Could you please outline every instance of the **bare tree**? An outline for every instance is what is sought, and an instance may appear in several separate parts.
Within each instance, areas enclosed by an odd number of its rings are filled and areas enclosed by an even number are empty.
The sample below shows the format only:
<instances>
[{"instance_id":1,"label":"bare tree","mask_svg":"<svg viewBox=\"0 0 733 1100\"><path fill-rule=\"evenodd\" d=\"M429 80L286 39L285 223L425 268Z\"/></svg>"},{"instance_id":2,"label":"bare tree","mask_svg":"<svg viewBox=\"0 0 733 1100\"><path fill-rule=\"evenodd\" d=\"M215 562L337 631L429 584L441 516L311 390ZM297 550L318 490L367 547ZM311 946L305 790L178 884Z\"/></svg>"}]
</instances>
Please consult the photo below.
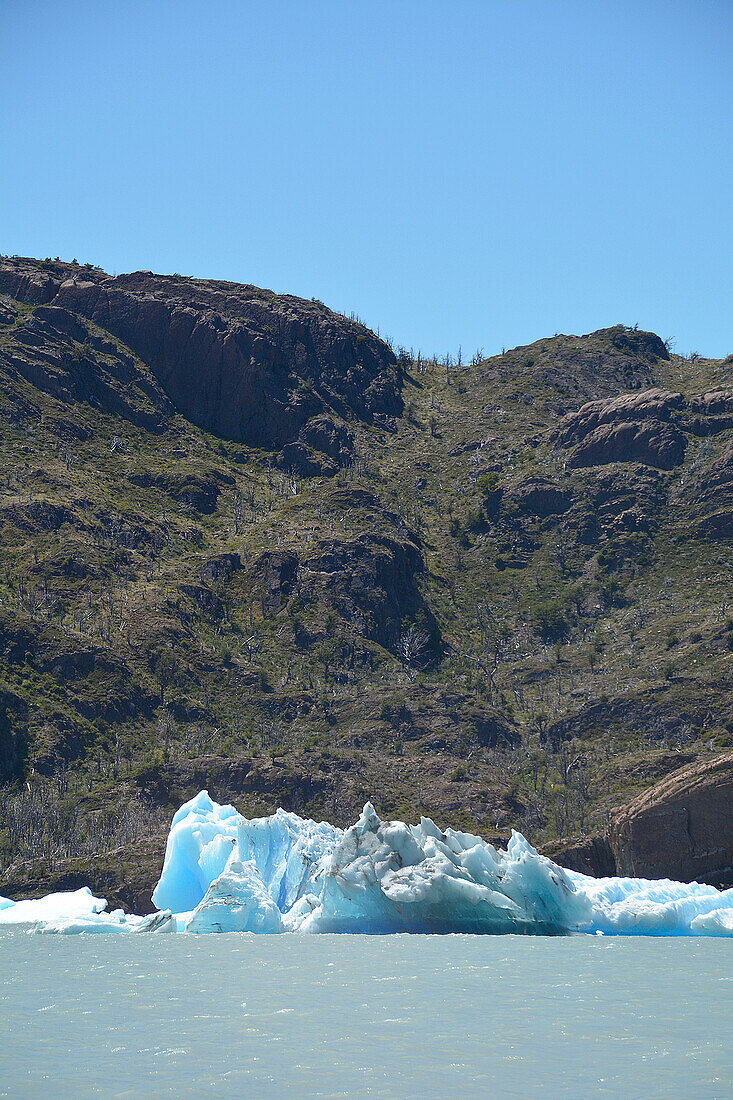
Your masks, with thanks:
<instances>
[{"instance_id":1,"label":"bare tree","mask_svg":"<svg viewBox=\"0 0 733 1100\"><path fill-rule=\"evenodd\" d=\"M401 633L398 644L400 654L405 664L408 677L414 679L415 671L425 666L430 640L428 633L412 624Z\"/></svg>"}]
</instances>

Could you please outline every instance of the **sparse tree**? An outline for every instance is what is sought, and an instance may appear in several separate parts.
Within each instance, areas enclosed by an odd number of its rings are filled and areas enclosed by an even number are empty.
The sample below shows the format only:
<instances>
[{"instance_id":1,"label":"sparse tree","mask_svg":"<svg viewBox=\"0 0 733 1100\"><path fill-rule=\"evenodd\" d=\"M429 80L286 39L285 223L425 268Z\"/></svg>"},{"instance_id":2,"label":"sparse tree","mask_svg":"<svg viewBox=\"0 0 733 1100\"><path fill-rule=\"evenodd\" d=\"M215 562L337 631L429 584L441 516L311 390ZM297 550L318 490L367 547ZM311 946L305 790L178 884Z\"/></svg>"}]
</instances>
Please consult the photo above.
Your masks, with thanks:
<instances>
[{"instance_id":1,"label":"sparse tree","mask_svg":"<svg viewBox=\"0 0 733 1100\"><path fill-rule=\"evenodd\" d=\"M412 624L400 633L399 648L400 655L406 667L407 674L410 679L414 679L415 671L425 667L430 642L430 638L427 632Z\"/></svg>"}]
</instances>

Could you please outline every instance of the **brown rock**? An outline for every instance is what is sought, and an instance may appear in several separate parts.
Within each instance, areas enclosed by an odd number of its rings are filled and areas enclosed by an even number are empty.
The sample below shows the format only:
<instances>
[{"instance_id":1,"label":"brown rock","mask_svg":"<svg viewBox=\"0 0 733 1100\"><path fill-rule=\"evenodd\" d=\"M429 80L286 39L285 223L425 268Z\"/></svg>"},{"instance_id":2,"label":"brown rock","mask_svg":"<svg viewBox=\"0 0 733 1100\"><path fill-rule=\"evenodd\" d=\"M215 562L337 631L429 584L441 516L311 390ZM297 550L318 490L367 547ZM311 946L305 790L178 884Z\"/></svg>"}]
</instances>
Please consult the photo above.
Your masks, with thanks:
<instances>
[{"instance_id":1,"label":"brown rock","mask_svg":"<svg viewBox=\"0 0 733 1100\"><path fill-rule=\"evenodd\" d=\"M683 460L686 443L684 434L672 420L672 414L684 407L685 399L681 393L655 388L636 393L628 393L612 399L586 403L579 410L564 417L557 430L556 441L561 446L575 446L568 459L569 468L575 468L606 464L612 462L637 462L668 470Z\"/></svg>"},{"instance_id":2,"label":"brown rock","mask_svg":"<svg viewBox=\"0 0 733 1100\"><path fill-rule=\"evenodd\" d=\"M428 635L430 650L437 650L440 643L440 631L418 588L416 577L424 568L423 557L414 542L380 535L365 533L354 539L322 541L317 547L317 551L304 562L304 587L314 593L321 591L334 609L345 621L354 625L360 634L392 650L398 646L401 624L406 620L419 623Z\"/></svg>"},{"instance_id":3,"label":"brown rock","mask_svg":"<svg viewBox=\"0 0 733 1100\"><path fill-rule=\"evenodd\" d=\"M542 854L561 866L594 877L612 877L616 875L616 868L613 854L605 837L594 835L589 837L577 838L561 838L542 847Z\"/></svg>"},{"instance_id":4,"label":"brown rock","mask_svg":"<svg viewBox=\"0 0 733 1100\"><path fill-rule=\"evenodd\" d=\"M707 437L729 429L733 426L733 391L728 389L719 389L689 398L686 403L685 416L680 418L679 423L683 430L697 436Z\"/></svg>"},{"instance_id":5,"label":"brown rock","mask_svg":"<svg viewBox=\"0 0 733 1100\"><path fill-rule=\"evenodd\" d=\"M298 572L298 558L295 553L285 550L274 550L265 552L258 557L248 571L248 579L255 589L259 592L263 616L277 614L289 598Z\"/></svg>"},{"instance_id":6,"label":"brown rock","mask_svg":"<svg viewBox=\"0 0 733 1100\"><path fill-rule=\"evenodd\" d=\"M343 466L349 465L353 456L353 435L344 423L327 416L319 416L311 419L300 431L300 439L309 446L333 459L338 465Z\"/></svg>"},{"instance_id":7,"label":"brown rock","mask_svg":"<svg viewBox=\"0 0 733 1100\"><path fill-rule=\"evenodd\" d=\"M516 488L512 495L515 502L521 510L537 516L546 517L550 515L564 513L569 508L572 498L571 492L562 488L554 482L542 477L530 477L521 482Z\"/></svg>"},{"instance_id":8,"label":"brown rock","mask_svg":"<svg viewBox=\"0 0 733 1100\"><path fill-rule=\"evenodd\" d=\"M573 450L568 457L567 464L571 469L618 462L635 462L667 470L683 462L686 443L685 435L674 425L654 419L638 422L604 423L592 430Z\"/></svg>"},{"instance_id":9,"label":"brown rock","mask_svg":"<svg viewBox=\"0 0 733 1100\"><path fill-rule=\"evenodd\" d=\"M0 367L16 378L20 375L40 390L69 405L86 404L114 414L150 431L164 431L173 409L153 374L96 328L67 310L41 304L28 316L16 315L16 324L7 335L0 350Z\"/></svg>"},{"instance_id":10,"label":"brown rock","mask_svg":"<svg viewBox=\"0 0 733 1100\"><path fill-rule=\"evenodd\" d=\"M712 463L691 483L688 494L695 503L697 515L696 530L701 535L727 539L733 537L733 441L727 444L719 458Z\"/></svg>"},{"instance_id":11,"label":"brown rock","mask_svg":"<svg viewBox=\"0 0 733 1100\"><path fill-rule=\"evenodd\" d=\"M218 583L227 583L233 574L242 568L241 556L236 553L223 553L210 558L200 565L197 574L200 582L211 586Z\"/></svg>"},{"instance_id":12,"label":"brown rock","mask_svg":"<svg viewBox=\"0 0 733 1100\"><path fill-rule=\"evenodd\" d=\"M387 345L363 326L329 310L321 303L273 293L248 285L139 272L112 278L97 270L21 259L0 260L0 291L31 304L47 303L88 319L123 342L148 366L176 409L198 426L230 439L276 449L296 439L301 428L314 416L327 411L376 423L387 423L403 409L395 357Z\"/></svg>"},{"instance_id":13,"label":"brown rock","mask_svg":"<svg viewBox=\"0 0 733 1100\"><path fill-rule=\"evenodd\" d=\"M691 764L672 773L626 806L618 809L612 814L608 836L620 875L651 878L666 877L682 881L703 881L718 885L733 878L733 752L727 752L701 764Z\"/></svg>"},{"instance_id":14,"label":"brown rock","mask_svg":"<svg viewBox=\"0 0 733 1100\"><path fill-rule=\"evenodd\" d=\"M613 399L594 401L584 404L579 410L564 417L557 430L557 441L564 446L579 443L599 425L632 422L649 419L660 420L668 420L673 410L680 409L684 404L684 396L678 392L655 388L639 392L623 394Z\"/></svg>"},{"instance_id":15,"label":"brown rock","mask_svg":"<svg viewBox=\"0 0 733 1100\"><path fill-rule=\"evenodd\" d=\"M556 433L556 442L561 446L575 446L567 464L572 468L616 462L637 461L667 470L682 462L686 445L685 432L700 436L709 436L733 427L733 391L726 389L711 391L686 399L681 393L657 388L635 393L626 393L615 398L590 402L562 419Z\"/></svg>"},{"instance_id":16,"label":"brown rock","mask_svg":"<svg viewBox=\"0 0 733 1100\"><path fill-rule=\"evenodd\" d=\"M319 451L298 440L283 447L277 458L277 465L283 470L297 474L303 477L332 477L338 472L339 466L326 455Z\"/></svg>"}]
</instances>

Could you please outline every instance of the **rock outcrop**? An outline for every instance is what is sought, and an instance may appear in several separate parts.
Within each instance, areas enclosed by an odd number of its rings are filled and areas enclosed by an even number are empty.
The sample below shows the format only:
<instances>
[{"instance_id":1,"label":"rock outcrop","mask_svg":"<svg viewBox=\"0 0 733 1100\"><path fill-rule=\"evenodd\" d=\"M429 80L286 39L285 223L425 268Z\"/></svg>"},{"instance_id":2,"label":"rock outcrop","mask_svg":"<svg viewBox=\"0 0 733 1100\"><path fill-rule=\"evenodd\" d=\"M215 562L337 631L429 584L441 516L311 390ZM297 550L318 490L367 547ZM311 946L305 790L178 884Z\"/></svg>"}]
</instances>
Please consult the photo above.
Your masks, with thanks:
<instances>
[{"instance_id":1,"label":"rock outcrop","mask_svg":"<svg viewBox=\"0 0 733 1100\"><path fill-rule=\"evenodd\" d=\"M153 373L117 344L103 331L66 309L41 304L30 314L23 314L15 303L7 303L4 308L4 321L14 323L0 350L0 370L12 377L18 376L67 405L83 404L119 416L138 427L157 432L164 430L174 410Z\"/></svg>"},{"instance_id":2,"label":"rock outcrop","mask_svg":"<svg viewBox=\"0 0 733 1100\"><path fill-rule=\"evenodd\" d=\"M567 463L570 469L619 462L638 462L665 470L671 469L683 461L686 440L682 432L673 425L656 420L651 420L644 422L624 422L616 424L603 424L592 431L572 450Z\"/></svg>"},{"instance_id":3,"label":"rock outcrop","mask_svg":"<svg viewBox=\"0 0 733 1100\"><path fill-rule=\"evenodd\" d=\"M542 477L530 477L523 480L515 489L512 494L512 500L520 510L529 514L542 517L564 513L570 506L572 499L572 493L549 479Z\"/></svg>"},{"instance_id":4,"label":"rock outcrop","mask_svg":"<svg viewBox=\"0 0 733 1100\"><path fill-rule=\"evenodd\" d=\"M329 540L322 543L315 554L304 562L304 585L316 589L327 589L329 601L337 613L355 626L357 632L389 649L398 650L402 625L405 620L421 622L426 633L424 659L439 647L440 632L434 618L420 595L415 578L424 569L422 555L414 543L385 536L365 533L352 540Z\"/></svg>"},{"instance_id":5,"label":"rock outcrop","mask_svg":"<svg viewBox=\"0 0 733 1100\"><path fill-rule=\"evenodd\" d=\"M541 852L562 867L595 877L616 877L616 868L613 854L606 838L598 835L577 839L560 839L544 846Z\"/></svg>"},{"instance_id":6,"label":"rock outcrop","mask_svg":"<svg viewBox=\"0 0 733 1100\"><path fill-rule=\"evenodd\" d=\"M294 442L285 445L278 457L278 465L284 469L306 477L315 476L333 476L341 468L351 466L354 455L354 439L353 434L344 422L328 415L320 415L309 420L299 432L299 438Z\"/></svg>"},{"instance_id":7,"label":"rock outcrop","mask_svg":"<svg viewBox=\"0 0 733 1100\"><path fill-rule=\"evenodd\" d=\"M719 457L700 473L691 484L687 493L694 503L697 520L695 526L698 533L707 537L729 538L733 537L733 440L725 446Z\"/></svg>"},{"instance_id":8,"label":"rock outcrop","mask_svg":"<svg viewBox=\"0 0 733 1100\"><path fill-rule=\"evenodd\" d=\"M557 430L557 442L563 447L575 445L566 462L570 469L617 462L639 462L663 469L671 469L683 461L686 443L685 435L671 420L673 411L681 408L685 400L681 393L659 389L653 389L631 394L625 394L613 399L586 403L578 411L563 418Z\"/></svg>"},{"instance_id":9,"label":"rock outcrop","mask_svg":"<svg viewBox=\"0 0 733 1100\"><path fill-rule=\"evenodd\" d=\"M733 427L733 391L721 389L686 398L679 392L655 388L633 393L626 393L614 398L589 402L562 419L555 434L556 445L573 448L567 459L567 466L572 469L618 462L636 462L667 470L683 463L688 435L709 436Z\"/></svg>"},{"instance_id":10,"label":"rock outcrop","mask_svg":"<svg viewBox=\"0 0 733 1100\"><path fill-rule=\"evenodd\" d=\"M598 545L601 540L611 540L629 533L653 531L658 524L660 512L665 502L665 492L660 473L647 465L629 463L622 466L592 469L576 476L571 507L563 517L564 524L578 540L587 545Z\"/></svg>"},{"instance_id":11,"label":"rock outcrop","mask_svg":"<svg viewBox=\"0 0 733 1100\"><path fill-rule=\"evenodd\" d=\"M294 441L308 421L325 413L387 424L402 412L400 381L391 349L364 326L326 308L322 303L279 294L247 285L138 272L113 278L96 269L7 258L0 263L0 293L41 308L53 305L58 316L86 318L126 344L151 371L176 409L198 426L232 440L273 449Z\"/></svg>"},{"instance_id":12,"label":"rock outcrop","mask_svg":"<svg viewBox=\"0 0 733 1100\"><path fill-rule=\"evenodd\" d=\"M715 884L733 884L733 752L726 752L702 764L691 764L672 773L626 806L615 811L610 822L608 836L619 874L640 877L667 877L682 881L698 880Z\"/></svg>"}]
</instances>

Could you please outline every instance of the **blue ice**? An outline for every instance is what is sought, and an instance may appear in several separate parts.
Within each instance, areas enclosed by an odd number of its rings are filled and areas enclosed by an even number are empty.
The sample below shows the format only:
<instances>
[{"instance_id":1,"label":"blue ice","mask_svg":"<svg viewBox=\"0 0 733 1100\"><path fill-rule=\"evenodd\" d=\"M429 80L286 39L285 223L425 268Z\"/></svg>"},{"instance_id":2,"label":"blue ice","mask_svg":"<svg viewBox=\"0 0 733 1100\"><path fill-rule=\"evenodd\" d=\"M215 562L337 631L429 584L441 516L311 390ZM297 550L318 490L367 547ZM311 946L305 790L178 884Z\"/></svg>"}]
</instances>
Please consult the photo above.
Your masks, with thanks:
<instances>
[{"instance_id":1,"label":"blue ice","mask_svg":"<svg viewBox=\"0 0 733 1100\"><path fill-rule=\"evenodd\" d=\"M427 817L417 825L381 820L369 802L357 822L345 831L280 810L267 817L247 820L231 806L216 804L204 790L177 811L171 825L161 877L152 897L158 911L146 917L104 912L105 902L84 891L13 903L0 898L0 923L26 923L44 932L241 932L264 933L482 933L733 936L733 889L722 892L704 884L624 878L597 879L561 868L539 853L516 831L503 852L475 835L450 829L443 832Z\"/></svg>"}]
</instances>

